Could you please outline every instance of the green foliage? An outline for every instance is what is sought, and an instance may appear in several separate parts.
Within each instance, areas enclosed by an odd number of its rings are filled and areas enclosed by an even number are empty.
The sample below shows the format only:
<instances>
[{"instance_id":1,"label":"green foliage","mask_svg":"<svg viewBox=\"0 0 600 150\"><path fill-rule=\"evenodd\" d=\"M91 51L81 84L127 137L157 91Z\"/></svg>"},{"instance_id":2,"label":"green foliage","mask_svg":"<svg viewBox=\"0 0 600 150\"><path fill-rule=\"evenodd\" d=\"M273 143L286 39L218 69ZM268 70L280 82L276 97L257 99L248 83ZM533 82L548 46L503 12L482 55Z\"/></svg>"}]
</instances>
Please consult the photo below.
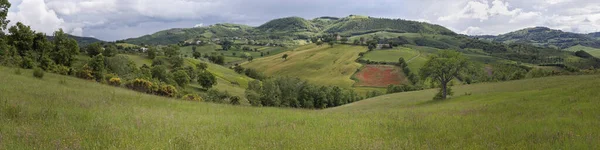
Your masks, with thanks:
<instances>
[{"instance_id":1,"label":"green foliage","mask_svg":"<svg viewBox=\"0 0 600 150\"><path fill-rule=\"evenodd\" d=\"M152 78L158 79L160 81L168 83L174 83L173 79L172 81L172 76L169 72L168 74L168 68L166 66L162 65L160 65L152 67L151 71L152 75Z\"/></svg>"},{"instance_id":2,"label":"green foliage","mask_svg":"<svg viewBox=\"0 0 600 150\"><path fill-rule=\"evenodd\" d=\"M441 99L446 99L450 93L448 90L448 83L453 79L466 71L468 71L470 66L469 62L461 53L449 50L439 51L438 55L431 57L431 59L427 61L425 65L421 70L421 75L424 79L429 78L434 81L439 83L441 89L440 92L442 96Z\"/></svg>"},{"instance_id":3,"label":"green foliage","mask_svg":"<svg viewBox=\"0 0 600 150\"><path fill-rule=\"evenodd\" d=\"M207 71L202 71L202 72L198 74L198 82L203 88L208 89L212 88L213 86L217 85L216 77L214 75Z\"/></svg>"},{"instance_id":4,"label":"green foliage","mask_svg":"<svg viewBox=\"0 0 600 150\"><path fill-rule=\"evenodd\" d=\"M240 105L241 104L241 100L240 97L236 96L233 96L229 98L230 100L230 104L233 105Z\"/></svg>"},{"instance_id":5,"label":"green foliage","mask_svg":"<svg viewBox=\"0 0 600 150\"><path fill-rule=\"evenodd\" d=\"M172 57L179 56L180 52L179 51L180 49L178 45L170 45L166 47L163 47L163 50L166 57Z\"/></svg>"},{"instance_id":6,"label":"green foliage","mask_svg":"<svg viewBox=\"0 0 600 150\"><path fill-rule=\"evenodd\" d=\"M186 85L190 83L191 79L186 70L178 70L173 73L174 79L178 86L182 87L186 87Z\"/></svg>"},{"instance_id":7,"label":"green foliage","mask_svg":"<svg viewBox=\"0 0 600 150\"><path fill-rule=\"evenodd\" d=\"M10 21L6 19L8 13L11 6L10 2L7 0L0 0L0 29L5 30L7 26ZM3 33L3 31L0 31L1 32Z\"/></svg>"},{"instance_id":8,"label":"green foliage","mask_svg":"<svg viewBox=\"0 0 600 150\"><path fill-rule=\"evenodd\" d=\"M447 49L451 47L446 43L437 40L433 40L428 38L419 38L414 40L415 44L417 44L419 46L426 46L441 49Z\"/></svg>"},{"instance_id":9,"label":"green foliage","mask_svg":"<svg viewBox=\"0 0 600 150\"><path fill-rule=\"evenodd\" d=\"M404 92L414 91L423 90L424 88L419 86L409 85L404 84L402 85L388 85L386 93L388 94Z\"/></svg>"},{"instance_id":10,"label":"green foliage","mask_svg":"<svg viewBox=\"0 0 600 150\"><path fill-rule=\"evenodd\" d=\"M128 79L133 79L136 75L138 73L138 69L133 61L134 60L129 59L129 57L121 55L117 55L119 56L105 58L107 59L106 60L105 64L108 71L116 74L121 77Z\"/></svg>"},{"instance_id":11,"label":"green foliage","mask_svg":"<svg viewBox=\"0 0 600 150\"><path fill-rule=\"evenodd\" d=\"M113 44L109 44L104 47L105 48L102 54L106 57L112 57L116 56L118 52L117 53L117 49L116 45Z\"/></svg>"},{"instance_id":12,"label":"green foliage","mask_svg":"<svg viewBox=\"0 0 600 150\"><path fill-rule=\"evenodd\" d=\"M10 27L8 30L10 34L8 37L8 44L12 45L17 49L18 53L19 56L24 57L28 54L28 51L32 51L33 41L35 37L35 32L31 30L31 28L30 27L25 25L20 22L16 22L18 23L14 26Z\"/></svg>"},{"instance_id":13,"label":"green foliage","mask_svg":"<svg viewBox=\"0 0 600 150\"><path fill-rule=\"evenodd\" d=\"M85 48L87 53L90 57L93 57L99 54L102 54L104 50L104 48L103 48L101 43L97 42L99 43L94 43L89 45Z\"/></svg>"},{"instance_id":14,"label":"green foliage","mask_svg":"<svg viewBox=\"0 0 600 150\"><path fill-rule=\"evenodd\" d=\"M581 50L575 52L575 56L583 58L591 58L595 57L585 51Z\"/></svg>"},{"instance_id":15,"label":"green foliage","mask_svg":"<svg viewBox=\"0 0 600 150\"><path fill-rule=\"evenodd\" d=\"M226 51L229 50L230 50L234 43L228 40L224 40L226 41L221 42L222 49Z\"/></svg>"},{"instance_id":16,"label":"green foliage","mask_svg":"<svg viewBox=\"0 0 600 150\"><path fill-rule=\"evenodd\" d=\"M228 99L232 96L227 92L221 92L217 90L213 89L209 89L206 94L206 100L207 102L220 103L226 103L227 99Z\"/></svg>"},{"instance_id":17,"label":"green foliage","mask_svg":"<svg viewBox=\"0 0 600 150\"><path fill-rule=\"evenodd\" d=\"M91 68L92 74L92 76L98 81L102 81L104 78L105 73L106 75L106 69L105 65L104 56L100 54L93 57L92 58L88 63L90 68Z\"/></svg>"},{"instance_id":18,"label":"green foliage","mask_svg":"<svg viewBox=\"0 0 600 150\"><path fill-rule=\"evenodd\" d=\"M245 69L241 66L240 65L236 65L234 68L234 70L235 72L240 74L244 73Z\"/></svg>"},{"instance_id":19,"label":"green foliage","mask_svg":"<svg viewBox=\"0 0 600 150\"><path fill-rule=\"evenodd\" d=\"M247 98L253 106L289 107L298 108L315 108L319 109L339 106L357 101L361 99L353 90L347 90L335 86L331 87L318 87L296 78L291 78L280 77L268 79L262 82L262 86L258 81L251 82L245 93Z\"/></svg>"},{"instance_id":20,"label":"green foliage","mask_svg":"<svg viewBox=\"0 0 600 150\"><path fill-rule=\"evenodd\" d=\"M282 54L282 59L288 60L287 59L289 55L288 54L284 54L283 56Z\"/></svg>"},{"instance_id":21,"label":"green foliage","mask_svg":"<svg viewBox=\"0 0 600 150\"><path fill-rule=\"evenodd\" d=\"M149 59L155 59L157 55L158 51L155 47L150 47L146 52Z\"/></svg>"},{"instance_id":22,"label":"green foliage","mask_svg":"<svg viewBox=\"0 0 600 150\"><path fill-rule=\"evenodd\" d=\"M221 55L211 55L210 57L209 55L209 59L208 57L209 61L210 61L216 64L224 65L225 63L225 57Z\"/></svg>"},{"instance_id":23,"label":"green foliage","mask_svg":"<svg viewBox=\"0 0 600 150\"><path fill-rule=\"evenodd\" d=\"M56 64L66 66L71 66L76 57L79 53L79 47L77 41L68 37L67 34L64 33L62 29L57 30L59 31L54 32L54 38L53 43L54 47L50 55L55 62Z\"/></svg>"},{"instance_id":24,"label":"green foliage","mask_svg":"<svg viewBox=\"0 0 600 150\"><path fill-rule=\"evenodd\" d=\"M580 45L598 48L600 48L600 41L597 40L582 34L573 33L560 31L561 30L555 30L545 27L535 27L533 28L528 28L497 36L488 38L489 39L497 42L512 43L530 43L537 46L547 47L551 47L562 49L566 49L573 46Z\"/></svg>"},{"instance_id":25,"label":"green foliage","mask_svg":"<svg viewBox=\"0 0 600 150\"><path fill-rule=\"evenodd\" d=\"M146 93L150 93L154 92L153 86L155 85L151 82L147 80L141 79L136 79L126 83L126 85L125 86L130 89L137 91Z\"/></svg>"},{"instance_id":26,"label":"green foliage","mask_svg":"<svg viewBox=\"0 0 600 150\"><path fill-rule=\"evenodd\" d=\"M44 77L44 71L42 69L38 68L34 68L33 71L33 76L40 79Z\"/></svg>"}]
</instances>

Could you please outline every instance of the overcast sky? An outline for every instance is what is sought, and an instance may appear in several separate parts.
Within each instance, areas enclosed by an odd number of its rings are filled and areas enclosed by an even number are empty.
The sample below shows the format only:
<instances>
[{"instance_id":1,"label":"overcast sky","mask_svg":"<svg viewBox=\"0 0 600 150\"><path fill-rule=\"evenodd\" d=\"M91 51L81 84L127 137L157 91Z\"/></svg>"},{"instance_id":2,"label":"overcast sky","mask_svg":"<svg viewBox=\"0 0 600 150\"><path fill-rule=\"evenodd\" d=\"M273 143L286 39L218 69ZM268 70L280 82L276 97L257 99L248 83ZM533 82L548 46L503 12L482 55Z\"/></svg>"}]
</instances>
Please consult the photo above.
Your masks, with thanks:
<instances>
[{"instance_id":1,"label":"overcast sky","mask_svg":"<svg viewBox=\"0 0 600 150\"><path fill-rule=\"evenodd\" d=\"M12 24L19 21L31 26L35 30L50 34L59 28L63 28L67 32L74 35L94 37L110 41L140 36L171 28L188 28L196 26L204 26L219 23L235 23L256 26L272 19L293 16L297 16L310 19L322 16L344 17L352 14L391 18L398 18L422 21L443 25L456 32L471 35L489 34L494 35L529 27L542 26L574 32L583 33L596 32L600 31L600 0L9 0L12 4L8 17Z\"/></svg>"}]
</instances>

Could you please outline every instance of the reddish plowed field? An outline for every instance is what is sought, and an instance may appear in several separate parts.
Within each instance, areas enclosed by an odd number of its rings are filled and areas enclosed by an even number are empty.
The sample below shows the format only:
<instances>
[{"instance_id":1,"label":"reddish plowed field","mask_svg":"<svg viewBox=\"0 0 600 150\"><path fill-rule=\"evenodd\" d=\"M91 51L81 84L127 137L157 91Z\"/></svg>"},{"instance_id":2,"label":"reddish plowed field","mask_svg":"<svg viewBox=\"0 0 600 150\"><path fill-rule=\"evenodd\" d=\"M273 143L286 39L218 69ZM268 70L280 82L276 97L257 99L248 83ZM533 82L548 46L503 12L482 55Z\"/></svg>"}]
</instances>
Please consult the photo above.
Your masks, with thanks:
<instances>
[{"instance_id":1,"label":"reddish plowed field","mask_svg":"<svg viewBox=\"0 0 600 150\"><path fill-rule=\"evenodd\" d=\"M354 77L359 81L354 85L358 86L377 87L386 87L391 84L397 85L402 83L407 82L407 80L404 75L400 67L398 67L391 65L367 65L361 69Z\"/></svg>"}]
</instances>

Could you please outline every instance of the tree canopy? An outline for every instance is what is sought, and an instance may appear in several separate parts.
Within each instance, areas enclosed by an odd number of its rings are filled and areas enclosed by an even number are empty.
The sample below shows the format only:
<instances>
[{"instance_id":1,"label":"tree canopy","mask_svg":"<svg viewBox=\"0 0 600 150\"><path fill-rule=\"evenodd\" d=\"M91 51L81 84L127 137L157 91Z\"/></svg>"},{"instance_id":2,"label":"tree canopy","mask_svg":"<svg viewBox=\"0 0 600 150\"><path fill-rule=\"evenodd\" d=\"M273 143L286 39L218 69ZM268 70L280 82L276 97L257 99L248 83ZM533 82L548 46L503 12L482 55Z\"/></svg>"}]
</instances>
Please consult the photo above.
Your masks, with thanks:
<instances>
[{"instance_id":1,"label":"tree canopy","mask_svg":"<svg viewBox=\"0 0 600 150\"><path fill-rule=\"evenodd\" d=\"M423 78L430 78L434 81L439 83L441 89L439 95L434 99L446 99L448 95L452 94L448 87L448 83L453 79L457 77L462 73L469 70L470 63L461 53L454 51L448 50L444 50L439 52L436 56L432 56L425 64L423 68L421 68L421 74Z\"/></svg>"}]
</instances>

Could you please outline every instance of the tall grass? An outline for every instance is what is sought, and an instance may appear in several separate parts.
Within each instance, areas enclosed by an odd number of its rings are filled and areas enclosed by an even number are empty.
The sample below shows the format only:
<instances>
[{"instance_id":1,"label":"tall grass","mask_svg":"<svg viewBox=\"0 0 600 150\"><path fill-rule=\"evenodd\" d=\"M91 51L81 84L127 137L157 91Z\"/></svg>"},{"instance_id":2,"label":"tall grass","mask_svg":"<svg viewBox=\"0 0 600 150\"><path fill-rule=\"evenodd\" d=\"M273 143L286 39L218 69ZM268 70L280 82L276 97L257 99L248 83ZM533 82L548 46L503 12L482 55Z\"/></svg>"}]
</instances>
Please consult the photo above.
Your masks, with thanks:
<instances>
[{"instance_id":1,"label":"tall grass","mask_svg":"<svg viewBox=\"0 0 600 150\"><path fill-rule=\"evenodd\" d=\"M23 70L23 75L15 75L9 68L0 68L0 136L0 149L600 149L600 127L599 76L569 76L533 79L498 83L491 83L453 87L458 96L446 101L434 102L429 101L436 91L430 90L387 95L366 100L336 108L323 110L307 110L246 107L184 101L142 94L133 91L69 77L47 74L42 81L31 76L31 70ZM460 93L473 93L468 97Z\"/></svg>"}]
</instances>

